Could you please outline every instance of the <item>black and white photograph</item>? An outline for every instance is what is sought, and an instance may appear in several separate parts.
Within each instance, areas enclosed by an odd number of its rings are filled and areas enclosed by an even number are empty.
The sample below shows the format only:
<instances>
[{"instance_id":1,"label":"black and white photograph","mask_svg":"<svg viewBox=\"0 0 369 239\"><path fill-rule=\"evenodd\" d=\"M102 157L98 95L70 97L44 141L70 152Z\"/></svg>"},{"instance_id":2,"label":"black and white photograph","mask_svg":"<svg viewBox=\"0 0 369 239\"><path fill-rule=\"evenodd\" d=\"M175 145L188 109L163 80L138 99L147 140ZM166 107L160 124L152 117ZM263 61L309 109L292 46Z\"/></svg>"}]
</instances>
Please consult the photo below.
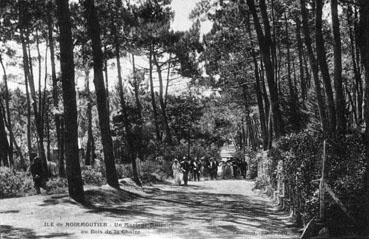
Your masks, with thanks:
<instances>
[{"instance_id":1,"label":"black and white photograph","mask_svg":"<svg viewBox=\"0 0 369 239\"><path fill-rule=\"evenodd\" d=\"M0 239L116 239L369 239L369 0L0 0Z\"/></svg>"}]
</instances>

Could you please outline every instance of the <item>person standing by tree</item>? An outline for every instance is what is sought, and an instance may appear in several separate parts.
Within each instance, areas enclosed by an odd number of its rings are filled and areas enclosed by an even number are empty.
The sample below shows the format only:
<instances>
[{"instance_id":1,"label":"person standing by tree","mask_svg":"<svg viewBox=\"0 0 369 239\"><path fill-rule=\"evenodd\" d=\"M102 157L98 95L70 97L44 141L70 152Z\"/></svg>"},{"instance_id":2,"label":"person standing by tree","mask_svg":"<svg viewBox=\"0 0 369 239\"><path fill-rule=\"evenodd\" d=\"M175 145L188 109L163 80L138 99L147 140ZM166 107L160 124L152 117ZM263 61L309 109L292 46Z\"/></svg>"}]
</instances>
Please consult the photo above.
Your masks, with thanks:
<instances>
[{"instance_id":1,"label":"person standing by tree","mask_svg":"<svg viewBox=\"0 0 369 239\"><path fill-rule=\"evenodd\" d=\"M194 181L200 181L200 170L201 164L200 164L198 159L196 157L192 162L192 168Z\"/></svg>"},{"instance_id":2,"label":"person standing by tree","mask_svg":"<svg viewBox=\"0 0 369 239\"><path fill-rule=\"evenodd\" d=\"M213 180L217 178L217 176L218 164L214 158L211 158L209 166L210 172L210 176L212 181Z\"/></svg>"},{"instance_id":3,"label":"person standing by tree","mask_svg":"<svg viewBox=\"0 0 369 239\"><path fill-rule=\"evenodd\" d=\"M241 175L242 175L244 179L246 179L247 167L247 163L245 159L246 158L242 158L240 163L239 166L241 171Z\"/></svg>"},{"instance_id":4,"label":"person standing by tree","mask_svg":"<svg viewBox=\"0 0 369 239\"><path fill-rule=\"evenodd\" d=\"M36 155L37 156L32 157L32 162L30 167L30 171L32 175L34 183L34 186L36 190L37 194L39 194L41 193L40 188L47 190L46 186L46 182L44 177L42 176L44 175L42 170L43 170L41 159Z\"/></svg>"},{"instance_id":5,"label":"person standing by tree","mask_svg":"<svg viewBox=\"0 0 369 239\"><path fill-rule=\"evenodd\" d=\"M184 185L187 186L188 184L188 176L190 169L191 166L189 161L187 157L185 156L184 155L183 160L181 163L181 167L183 171L183 177Z\"/></svg>"}]
</instances>

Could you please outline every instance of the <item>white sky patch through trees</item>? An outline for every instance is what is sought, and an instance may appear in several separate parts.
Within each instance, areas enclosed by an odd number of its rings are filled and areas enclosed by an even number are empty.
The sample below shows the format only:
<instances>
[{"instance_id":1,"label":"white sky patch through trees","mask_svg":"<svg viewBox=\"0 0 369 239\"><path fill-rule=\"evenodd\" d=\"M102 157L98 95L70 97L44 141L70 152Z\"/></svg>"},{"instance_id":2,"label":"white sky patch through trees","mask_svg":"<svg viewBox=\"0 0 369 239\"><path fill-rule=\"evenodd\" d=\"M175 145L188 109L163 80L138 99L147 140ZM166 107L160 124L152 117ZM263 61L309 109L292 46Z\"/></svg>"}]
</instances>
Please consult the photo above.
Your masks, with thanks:
<instances>
[{"instance_id":1,"label":"white sky patch through trees","mask_svg":"<svg viewBox=\"0 0 369 239\"><path fill-rule=\"evenodd\" d=\"M22 64L22 53L20 45L14 42L10 42L6 44L13 49L15 49L17 53L12 59L8 59L4 54L4 59L7 70L7 74L9 79L9 86L12 90L18 88L25 92L24 80L24 76ZM171 24L172 29L176 31L185 31L191 28L193 23L189 18L191 11L196 7L196 3L201 0L172 0L172 8L175 13L173 21ZM108 62L108 67L109 89L114 91L117 81L117 72L115 64L115 59L110 59ZM185 90L189 79L184 79L177 75L178 76L173 76L173 80L170 84L170 92L173 93ZM124 79L127 79L132 72L132 63L130 55L121 59L122 69L122 74ZM76 68L75 81L76 79L76 88L82 90L85 86L84 73ZM136 67L139 69L148 68L148 59L144 56L136 56ZM212 24L209 20L201 23L201 35L210 31ZM50 54L48 53L47 60L48 78L47 88L51 90L51 77ZM44 61L45 43L41 42L40 46L42 57L42 86L45 73ZM36 48L33 44L31 47L31 54L33 57L37 56ZM38 62L34 59L33 62L34 72L38 72ZM35 73L35 86L38 90L38 75ZM60 63L56 59L56 67L57 75L59 72L59 67ZM90 77L91 83L93 78L93 72L91 68ZM158 82L154 80L155 89L158 87ZM3 75L2 70L0 74L2 80ZM154 71L154 78L158 78L157 77ZM94 85L90 84L93 91Z\"/></svg>"}]
</instances>

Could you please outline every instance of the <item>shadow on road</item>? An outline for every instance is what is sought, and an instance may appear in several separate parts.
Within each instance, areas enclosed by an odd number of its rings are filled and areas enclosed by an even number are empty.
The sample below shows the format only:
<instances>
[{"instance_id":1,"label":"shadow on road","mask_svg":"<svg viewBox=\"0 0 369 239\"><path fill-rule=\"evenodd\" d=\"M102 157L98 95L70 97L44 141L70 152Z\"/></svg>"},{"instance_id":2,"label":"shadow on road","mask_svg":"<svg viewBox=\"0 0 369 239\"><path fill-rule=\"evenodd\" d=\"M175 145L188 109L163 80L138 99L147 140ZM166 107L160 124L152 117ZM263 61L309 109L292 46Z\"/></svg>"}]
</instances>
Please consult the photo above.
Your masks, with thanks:
<instances>
[{"instance_id":1,"label":"shadow on road","mask_svg":"<svg viewBox=\"0 0 369 239\"><path fill-rule=\"evenodd\" d=\"M97 213L107 217L112 217L122 221L134 221L140 225L155 224L163 224L167 225L166 232L171 233L184 238L232 238L248 235L252 238L257 235L277 235L281 236L297 232L284 218L286 213L276 211L272 209L272 205L263 201L259 200L252 196L237 194L222 194L209 192L205 192L208 188L200 186L191 186L185 187L173 186L162 190L153 190L150 197L127 198L125 200L110 198L107 204L104 196L98 196L101 200L100 202L94 201L100 206L95 206L88 211L88 213ZM156 233L162 233L164 228L160 227L159 228L151 227ZM294 238L292 237L278 237L281 238Z\"/></svg>"}]
</instances>

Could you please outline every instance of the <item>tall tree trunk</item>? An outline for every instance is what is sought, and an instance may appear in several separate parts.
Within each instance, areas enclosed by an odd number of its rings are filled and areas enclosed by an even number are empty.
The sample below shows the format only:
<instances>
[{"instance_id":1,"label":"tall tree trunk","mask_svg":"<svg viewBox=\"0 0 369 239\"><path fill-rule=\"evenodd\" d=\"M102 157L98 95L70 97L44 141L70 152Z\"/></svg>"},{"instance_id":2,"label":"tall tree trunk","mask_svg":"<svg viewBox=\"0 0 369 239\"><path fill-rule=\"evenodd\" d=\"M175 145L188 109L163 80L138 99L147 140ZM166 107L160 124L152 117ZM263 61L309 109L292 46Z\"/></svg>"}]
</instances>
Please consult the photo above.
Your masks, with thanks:
<instances>
[{"instance_id":1,"label":"tall tree trunk","mask_svg":"<svg viewBox=\"0 0 369 239\"><path fill-rule=\"evenodd\" d=\"M2 57L0 54L0 62L3 72L3 77L5 89L5 101L6 117L9 127L9 134L13 134L12 129L12 125L11 114L9 105L10 97L8 86L7 72L3 63ZM10 166L13 166L14 165L13 156L13 140L11 136L9 139L9 160ZM21 161L21 167L23 167L24 166Z\"/></svg>"},{"instance_id":2,"label":"tall tree trunk","mask_svg":"<svg viewBox=\"0 0 369 239\"><path fill-rule=\"evenodd\" d=\"M315 26L316 36L315 34L317 58L319 65L327 98L328 113L329 125L329 134L334 133L336 126L336 112L332 89L330 76L326 58L326 53L323 36L322 27L322 11L324 3L323 0L316 0L316 13Z\"/></svg>"},{"instance_id":3,"label":"tall tree trunk","mask_svg":"<svg viewBox=\"0 0 369 239\"><path fill-rule=\"evenodd\" d=\"M54 26L52 14L54 8L52 0L47 3L47 15L48 35L48 39L50 51L51 70L52 82L52 91L53 103L56 113L55 112L54 117L56 132L56 136L58 153L59 171L59 177L65 177L64 155L61 150L62 150L62 142L63 140L61 132L61 128L59 108L59 95L57 82L58 82L56 75L55 58L55 50L54 45L53 30Z\"/></svg>"},{"instance_id":4,"label":"tall tree trunk","mask_svg":"<svg viewBox=\"0 0 369 239\"><path fill-rule=\"evenodd\" d=\"M140 100L140 92L139 94L140 87L140 83L136 72L135 57L132 53L132 64L133 72L134 84L134 88L135 100L138 113L138 123L137 121L138 127L138 132L136 137L138 138L138 148L137 146L138 152L138 156L142 161L143 159L143 151L142 149L143 145L142 141L143 137L142 128L143 130L143 125L142 106Z\"/></svg>"},{"instance_id":5,"label":"tall tree trunk","mask_svg":"<svg viewBox=\"0 0 369 239\"><path fill-rule=\"evenodd\" d=\"M342 61L340 29L338 14L338 6L337 0L331 0L331 11L332 23L334 42L333 40L334 52L334 84L336 100L336 107L337 129L339 132L344 133L346 129L345 106L345 98L343 89L342 78Z\"/></svg>"},{"instance_id":6,"label":"tall tree trunk","mask_svg":"<svg viewBox=\"0 0 369 239\"><path fill-rule=\"evenodd\" d=\"M25 74L27 74L27 78L30 89L30 94L32 101L32 105L35 117L35 122L38 139L37 142L39 155L41 159L42 165L42 177L47 179L47 170L46 157L44 148L43 143L43 125L41 124L40 117L37 107L37 99L34 82L31 56L30 52L29 39L29 35L27 31L28 22L27 15L27 3L23 0L19 1L19 15L20 35L22 47L24 68Z\"/></svg>"},{"instance_id":7,"label":"tall tree trunk","mask_svg":"<svg viewBox=\"0 0 369 239\"><path fill-rule=\"evenodd\" d=\"M87 105L87 113L86 111L88 124L87 127L87 146L85 160L85 165L90 165L94 166L94 160L95 162L94 154L95 156L94 140L92 128L92 98L90 90L90 84L89 71L88 66L85 70L85 79L87 96L88 100Z\"/></svg>"},{"instance_id":8,"label":"tall tree trunk","mask_svg":"<svg viewBox=\"0 0 369 239\"><path fill-rule=\"evenodd\" d=\"M273 129L271 121L269 97L268 96L266 88L266 84L264 78L264 68L262 59L260 59L260 73L261 93L263 98L265 114L265 121L267 136L267 140L268 148L272 147L271 146L273 135Z\"/></svg>"},{"instance_id":9,"label":"tall tree trunk","mask_svg":"<svg viewBox=\"0 0 369 239\"><path fill-rule=\"evenodd\" d=\"M303 51L303 47L301 35L301 21L299 16L297 16L295 20L296 22L296 35L297 45L299 64L299 70L300 84L302 99L304 103L307 97L307 86L305 78L303 62L303 56L304 52Z\"/></svg>"},{"instance_id":10,"label":"tall tree trunk","mask_svg":"<svg viewBox=\"0 0 369 239\"><path fill-rule=\"evenodd\" d=\"M28 76L26 72L27 67L24 62L24 58L23 56L23 61L25 76L25 84L27 103L27 143L28 153L30 164L31 162L31 154L33 151L32 145L31 126L31 103L29 90L28 81Z\"/></svg>"},{"instance_id":11,"label":"tall tree trunk","mask_svg":"<svg viewBox=\"0 0 369 239\"><path fill-rule=\"evenodd\" d=\"M29 79L30 75L29 70L28 56L27 49L27 45L26 40L24 34L24 30L22 26L20 29L20 36L22 48L23 58L23 66L25 81L25 85L27 101L27 143L29 160L31 161L31 155L33 152L32 144L31 127L31 102L29 90ZM19 22L20 26L25 24L23 18L24 7L21 3L19 6L20 7L19 14L20 14L19 18Z\"/></svg>"},{"instance_id":12,"label":"tall tree trunk","mask_svg":"<svg viewBox=\"0 0 369 239\"><path fill-rule=\"evenodd\" d=\"M288 25L288 21L287 14L285 14L285 23L286 39L287 57L286 62L287 60L287 73L289 92L289 97L290 117L293 130L297 131L300 127L300 120L298 116L298 102L297 93L296 95L294 84L293 85L291 74L292 76L290 53L290 43Z\"/></svg>"},{"instance_id":13,"label":"tall tree trunk","mask_svg":"<svg viewBox=\"0 0 369 239\"><path fill-rule=\"evenodd\" d=\"M116 171L112 140L111 136L109 114L108 115L107 103L106 90L104 86L103 69L103 55L101 47L100 30L99 20L97 14L93 0L85 0L84 4L85 6L87 18L88 31L90 38L92 41L92 46L94 69L94 82L97 100L97 106L99 118L99 123L101 132L102 142L104 154L104 158L106 169L107 181L110 186L117 188L119 188L118 178Z\"/></svg>"},{"instance_id":14,"label":"tall tree trunk","mask_svg":"<svg viewBox=\"0 0 369 239\"><path fill-rule=\"evenodd\" d=\"M9 165L8 159L9 151L9 146L6 132L5 127L4 119L5 115L3 111L3 107L0 107L0 166L2 161L3 163L3 165L8 167Z\"/></svg>"},{"instance_id":15,"label":"tall tree trunk","mask_svg":"<svg viewBox=\"0 0 369 239\"><path fill-rule=\"evenodd\" d=\"M107 51L106 46L104 46L104 72L105 84L106 92L107 104L107 108L109 116L110 118L110 100L109 87L108 70L108 66Z\"/></svg>"},{"instance_id":16,"label":"tall tree trunk","mask_svg":"<svg viewBox=\"0 0 369 239\"><path fill-rule=\"evenodd\" d=\"M250 25L250 16L248 13L245 19L246 19L246 23L249 39L249 40L251 44L252 52L251 51L254 66L255 84L255 89L257 98L257 102L259 111L259 115L261 130L263 141L263 149L267 151L268 143L268 137L265 113L262 92L260 84L260 80L259 69L253 42L252 37ZM244 122L242 122L242 128L244 134Z\"/></svg>"},{"instance_id":17,"label":"tall tree trunk","mask_svg":"<svg viewBox=\"0 0 369 239\"><path fill-rule=\"evenodd\" d=\"M42 97L40 92L39 96L40 94L40 103L41 101L40 108L42 113L41 117L42 119L42 123L45 128L44 130L46 134L46 144L47 142L46 149L46 157L47 161L51 161L51 147L50 136L49 113L48 115L49 109L49 102L47 98L47 89L48 69L47 67L48 63L47 59L48 47L48 43L46 39L45 53L44 58L45 56L44 65L44 85ZM48 175L51 176L51 171L50 173L48 166Z\"/></svg>"},{"instance_id":18,"label":"tall tree trunk","mask_svg":"<svg viewBox=\"0 0 369 239\"><path fill-rule=\"evenodd\" d=\"M353 15L352 9L349 5L347 12L347 23L349 30L350 45L350 49L351 59L353 67L353 71L355 79L355 89L357 93L357 101L355 110L357 115L357 124L361 125L363 118L362 114L363 92L363 88L361 75L360 68L360 62L357 62L356 51L356 43L354 34L353 30L354 22L352 15Z\"/></svg>"},{"instance_id":19,"label":"tall tree trunk","mask_svg":"<svg viewBox=\"0 0 369 239\"><path fill-rule=\"evenodd\" d=\"M310 37L310 33L308 21L308 13L306 7L306 0L300 0L303 27L304 39L308 54L311 70L313 74L313 78L315 87L316 97L317 95L318 108L320 116L320 123L321 121L323 131L327 133L328 129L326 114L325 99L326 98L324 98L319 77L318 64L313 51L311 38Z\"/></svg>"},{"instance_id":20,"label":"tall tree trunk","mask_svg":"<svg viewBox=\"0 0 369 239\"><path fill-rule=\"evenodd\" d=\"M149 53L149 75L150 85L151 103L152 103L154 120L156 132L157 141L159 142L161 141L161 137L158 119L157 107L156 104L154 88L153 79L153 47L151 43Z\"/></svg>"},{"instance_id":21,"label":"tall tree trunk","mask_svg":"<svg viewBox=\"0 0 369 239\"><path fill-rule=\"evenodd\" d=\"M57 8L57 15L60 32L60 36L59 40L60 46L60 64L63 93L64 115L66 122L64 132L64 137L66 165L66 171L68 183L69 195L75 200L82 203L84 202L84 193L79 160L78 137L78 128L77 115L76 96L74 74L73 43L72 38L70 12L68 0L56 0Z\"/></svg>"},{"instance_id":22,"label":"tall tree trunk","mask_svg":"<svg viewBox=\"0 0 369 239\"><path fill-rule=\"evenodd\" d=\"M153 61L156 66L157 71L158 75L159 83L159 102L162 113L164 127L166 132L166 136L165 141L169 144L171 144L172 140L172 138L169 126L168 119L166 111L166 108L164 96L164 87L163 83L162 70L160 65L157 59L157 57L154 52L153 59Z\"/></svg>"},{"instance_id":23,"label":"tall tree trunk","mask_svg":"<svg viewBox=\"0 0 369 239\"><path fill-rule=\"evenodd\" d=\"M131 126L128 118L127 105L125 99L123 87L123 81L121 72L120 53L120 46L118 36L118 31L117 33L116 28L113 24L113 31L115 42L115 49L117 65L118 82L118 86L121 106L123 116L123 120L124 126L126 133L125 142L127 147L127 151L129 156L129 159L132 165L133 178L136 183L141 186L142 184L139 176L138 169L136 163L136 154L134 148L134 144Z\"/></svg>"},{"instance_id":24,"label":"tall tree trunk","mask_svg":"<svg viewBox=\"0 0 369 239\"><path fill-rule=\"evenodd\" d=\"M265 4L265 0L260 0L260 7L264 25L265 33L265 37L260 24L255 5L254 0L247 0L248 5L254 20L255 27L260 48L265 66L267 80L269 88L270 96L270 101L272 109L273 122L275 135L277 139L284 134L284 128L280 108L277 88L274 79L274 73L273 66L271 60L271 54L270 45L271 47L270 29L269 22L267 18L266 8Z\"/></svg>"},{"instance_id":25,"label":"tall tree trunk","mask_svg":"<svg viewBox=\"0 0 369 239\"><path fill-rule=\"evenodd\" d=\"M366 217L365 227L367 235L369 234L369 182L369 121L369 27L368 29L369 23L369 1L365 0L359 0L360 7L359 12L360 10L359 35L359 42L361 57L362 64L364 68L365 86L365 97L364 101L365 105L364 112L364 117L366 125L366 129L364 138L366 147L366 170L364 176L364 183L366 200L365 201L364 207Z\"/></svg>"}]
</instances>

